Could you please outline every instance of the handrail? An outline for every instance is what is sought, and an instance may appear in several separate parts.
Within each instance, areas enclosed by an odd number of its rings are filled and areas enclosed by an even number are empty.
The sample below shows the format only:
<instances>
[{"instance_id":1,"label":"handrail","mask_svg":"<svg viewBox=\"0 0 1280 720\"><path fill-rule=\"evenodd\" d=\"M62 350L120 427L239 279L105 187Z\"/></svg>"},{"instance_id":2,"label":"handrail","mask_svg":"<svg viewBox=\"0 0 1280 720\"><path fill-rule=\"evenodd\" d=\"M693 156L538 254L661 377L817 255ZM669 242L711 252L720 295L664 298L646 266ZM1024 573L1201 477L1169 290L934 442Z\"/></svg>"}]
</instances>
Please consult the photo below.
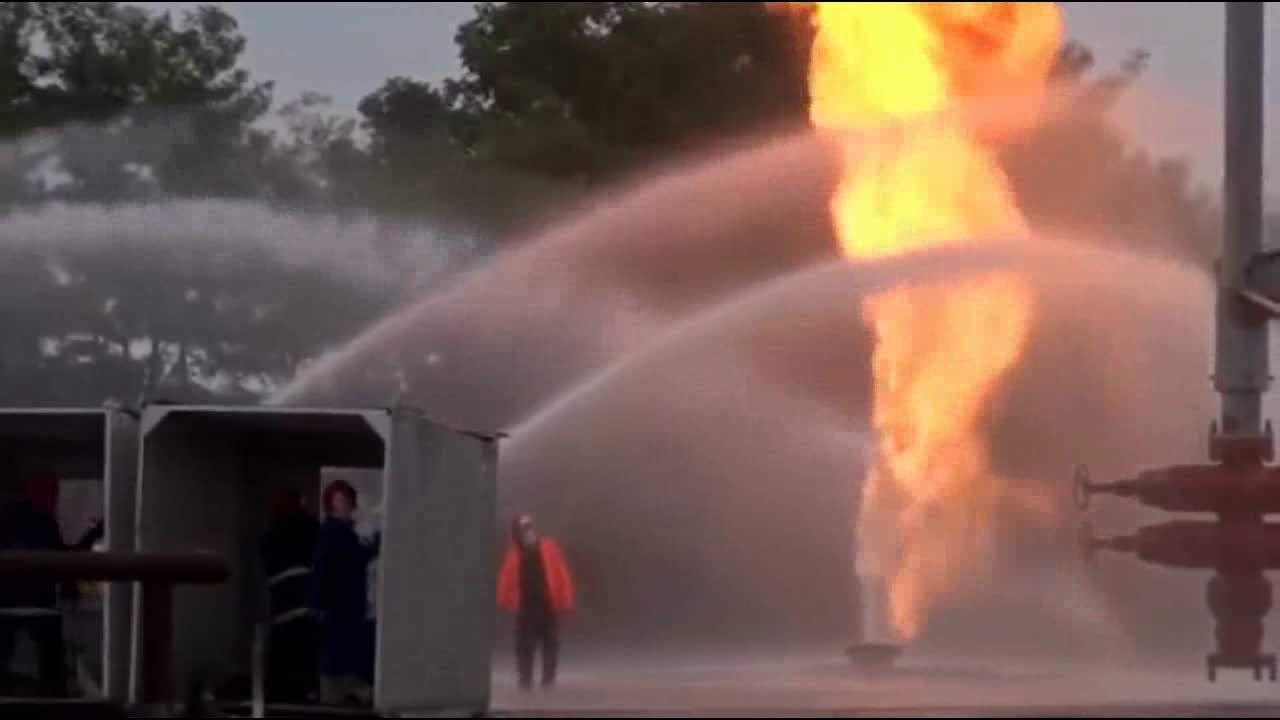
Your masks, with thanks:
<instances>
[{"instance_id":1,"label":"handrail","mask_svg":"<svg viewBox=\"0 0 1280 720\"><path fill-rule=\"evenodd\" d=\"M170 584L217 584L225 581L230 575L229 565L221 557L210 553L139 553L117 552L25 551L0 551L0 576L20 576L25 579L90 581L107 582L113 581L162 582Z\"/></svg>"},{"instance_id":2,"label":"handrail","mask_svg":"<svg viewBox=\"0 0 1280 720\"><path fill-rule=\"evenodd\" d=\"M0 578L20 577L25 580L135 582L141 583L142 623L140 700L151 704L173 702L172 621L172 591L174 585L218 584L230 577L230 567L221 556L202 552L184 553L95 552L79 551L24 551L0 551Z\"/></svg>"}]
</instances>

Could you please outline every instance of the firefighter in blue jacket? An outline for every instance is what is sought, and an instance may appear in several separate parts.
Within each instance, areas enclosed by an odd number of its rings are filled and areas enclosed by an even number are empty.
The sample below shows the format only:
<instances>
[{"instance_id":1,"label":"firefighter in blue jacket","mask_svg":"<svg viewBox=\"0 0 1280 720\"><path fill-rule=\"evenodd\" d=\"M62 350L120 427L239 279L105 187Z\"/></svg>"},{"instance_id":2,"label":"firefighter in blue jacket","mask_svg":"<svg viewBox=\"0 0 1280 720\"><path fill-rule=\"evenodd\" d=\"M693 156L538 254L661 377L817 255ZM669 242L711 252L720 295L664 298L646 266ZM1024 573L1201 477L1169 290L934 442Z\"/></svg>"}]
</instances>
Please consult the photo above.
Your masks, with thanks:
<instances>
[{"instance_id":1,"label":"firefighter in blue jacket","mask_svg":"<svg viewBox=\"0 0 1280 720\"><path fill-rule=\"evenodd\" d=\"M356 532L353 515L357 502L356 490L347 481L337 480L326 487L322 495L325 518L319 529L316 546L309 604L318 621L320 633L320 678L322 703L335 704L354 701L367 705L373 680L374 652L374 626L369 616L368 595L369 564L379 555L380 537L366 543Z\"/></svg>"}]
</instances>

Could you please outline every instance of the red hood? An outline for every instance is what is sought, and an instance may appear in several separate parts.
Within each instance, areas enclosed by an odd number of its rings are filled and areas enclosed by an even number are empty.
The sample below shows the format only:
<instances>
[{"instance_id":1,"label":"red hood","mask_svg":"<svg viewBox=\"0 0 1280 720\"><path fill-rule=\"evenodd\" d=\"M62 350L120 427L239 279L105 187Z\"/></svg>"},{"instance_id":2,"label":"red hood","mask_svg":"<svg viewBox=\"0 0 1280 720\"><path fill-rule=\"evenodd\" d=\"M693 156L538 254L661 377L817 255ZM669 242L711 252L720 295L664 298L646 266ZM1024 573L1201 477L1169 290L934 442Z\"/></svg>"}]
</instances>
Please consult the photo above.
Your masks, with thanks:
<instances>
[{"instance_id":1,"label":"red hood","mask_svg":"<svg viewBox=\"0 0 1280 720\"><path fill-rule=\"evenodd\" d=\"M357 506L358 496L353 486L344 480L339 479L332 482L323 489L321 500L321 506L326 516L331 516L333 512L332 507L334 497L337 493L342 492L348 495L352 500L353 509Z\"/></svg>"},{"instance_id":2,"label":"red hood","mask_svg":"<svg viewBox=\"0 0 1280 720\"><path fill-rule=\"evenodd\" d=\"M25 494L28 500L39 509L52 514L56 513L58 502L58 479L52 475L44 475L28 481L25 488Z\"/></svg>"},{"instance_id":3,"label":"red hood","mask_svg":"<svg viewBox=\"0 0 1280 720\"><path fill-rule=\"evenodd\" d=\"M287 515L302 510L302 501L300 493L297 490L287 487L277 489L273 495L272 502L272 511L273 515L278 516Z\"/></svg>"}]
</instances>

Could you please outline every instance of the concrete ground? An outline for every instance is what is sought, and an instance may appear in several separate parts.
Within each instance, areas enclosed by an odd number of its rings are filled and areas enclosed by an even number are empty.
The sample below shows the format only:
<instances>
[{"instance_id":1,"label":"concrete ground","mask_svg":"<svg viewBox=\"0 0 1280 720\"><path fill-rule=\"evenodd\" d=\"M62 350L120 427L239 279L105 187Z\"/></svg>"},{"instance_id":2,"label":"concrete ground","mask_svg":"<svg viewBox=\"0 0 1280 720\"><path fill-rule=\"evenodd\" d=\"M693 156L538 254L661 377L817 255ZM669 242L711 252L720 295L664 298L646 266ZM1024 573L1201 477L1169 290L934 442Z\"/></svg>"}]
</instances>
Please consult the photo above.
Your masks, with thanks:
<instances>
[{"instance_id":1,"label":"concrete ground","mask_svg":"<svg viewBox=\"0 0 1280 720\"><path fill-rule=\"evenodd\" d=\"M1077 667L907 659L896 670L874 676L858 673L836 652L830 657L795 658L779 662L728 661L627 666L619 662L567 666L556 690L521 693L508 670L500 670L494 680L494 715L513 717L732 717L1280 717L1280 685L1254 682L1250 673L1225 673L1215 685L1207 682L1202 668L1159 670L1101 666Z\"/></svg>"}]
</instances>

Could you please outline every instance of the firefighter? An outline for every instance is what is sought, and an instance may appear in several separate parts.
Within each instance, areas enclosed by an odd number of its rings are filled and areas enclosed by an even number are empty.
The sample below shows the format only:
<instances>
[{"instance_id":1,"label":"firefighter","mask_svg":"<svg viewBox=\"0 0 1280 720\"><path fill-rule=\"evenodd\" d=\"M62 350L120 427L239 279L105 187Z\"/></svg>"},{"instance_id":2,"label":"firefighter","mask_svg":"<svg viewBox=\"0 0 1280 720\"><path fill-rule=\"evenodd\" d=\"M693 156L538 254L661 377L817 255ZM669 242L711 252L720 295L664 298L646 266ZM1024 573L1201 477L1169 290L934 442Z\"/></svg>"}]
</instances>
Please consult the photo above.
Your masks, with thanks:
<instances>
[{"instance_id":1,"label":"firefighter","mask_svg":"<svg viewBox=\"0 0 1280 720\"><path fill-rule=\"evenodd\" d=\"M521 514L512 520L511 539L500 568L498 580L498 601L500 608L516 614L516 657L521 690L531 690L533 683L535 654L542 650L542 686L549 689L555 685L560 648L559 619L563 614L573 609L575 601L574 584L562 551L554 540L539 535L530 516Z\"/></svg>"},{"instance_id":2,"label":"firefighter","mask_svg":"<svg viewBox=\"0 0 1280 720\"><path fill-rule=\"evenodd\" d=\"M261 549L262 561L267 578L271 616L268 667L268 695L274 701L289 703L304 703L314 694L316 678L316 629L307 605L308 590L311 582L313 557L319 524L303 507L300 494L294 488L280 488L272 501L272 522L262 541Z\"/></svg>"},{"instance_id":3,"label":"firefighter","mask_svg":"<svg viewBox=\"0 0 1280 720\"><path fill-rule=\"evenodd\" d=\"M62 615L59 606L59 583L39 580L7 580L0 584L0 667L8 673L19 632L28 635L37 649L40 694L49 697L64 697L67 689L66 648ZM9 505L0 518L0 548L8 550L67 550L88 551L103 537L102 522L96 518L75 545L66 545L56 516L59 496L59 483L54 475L44 475L27 482L24 498ZM64 597L71 602L75 599L75 584L67 584L62 587Z\"/></svg>"},{"instance_id":4,"label":"firefighter","mask_svg":"<svg viewBox=\"0 0 1280 720\"><path fill-rule=\"evenodd\" d=\"M380 546L380 535L367 543L356 533L353 515L357 505L356 490L344 480L336 480L327 486L321 496L326 518L319 528L315 552L309 605L318 620L320 633L320 669L321 701L327 704L339 704L353 701L367 705L373 680L374 628L369 618L368 585L369 564L377 557Z\"/></svg>"}]
</instances>

